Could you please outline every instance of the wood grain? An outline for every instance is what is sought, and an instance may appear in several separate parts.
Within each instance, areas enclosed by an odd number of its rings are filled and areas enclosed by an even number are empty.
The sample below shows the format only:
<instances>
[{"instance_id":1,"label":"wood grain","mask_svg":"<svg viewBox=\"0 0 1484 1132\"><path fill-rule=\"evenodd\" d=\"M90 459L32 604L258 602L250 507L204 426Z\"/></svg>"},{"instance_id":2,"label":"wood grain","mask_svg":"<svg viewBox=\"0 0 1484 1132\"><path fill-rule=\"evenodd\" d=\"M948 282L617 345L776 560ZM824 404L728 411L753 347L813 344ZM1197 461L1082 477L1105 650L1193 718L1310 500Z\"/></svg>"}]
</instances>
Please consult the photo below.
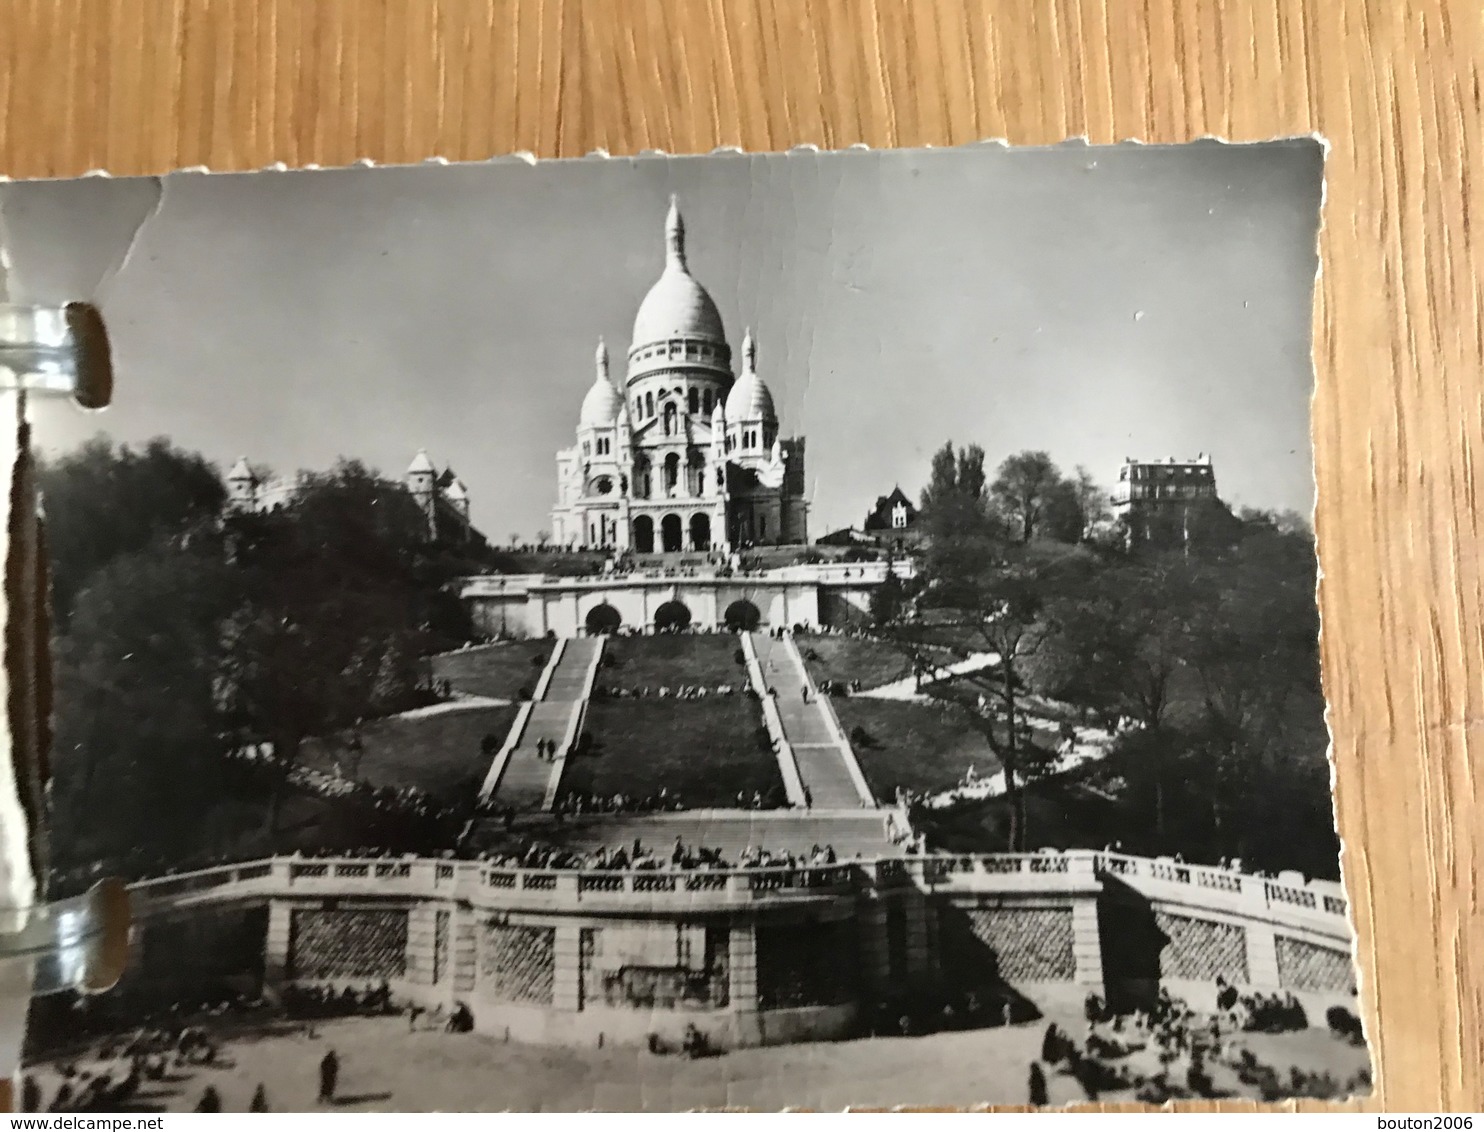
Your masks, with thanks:
<instances>
[{"instance_id":1,"label":"wood grain","mask_svg":"<svg viewBox=\"0 0 1484 1132\"><path fill-rule=\"evenodd\" d=\"M1381 1065L1376 1107L1416 1111L1484 1108L1484 914L1479 903L1483 806L1476 754L1484 696L1484 612L1474 454L1484 447L1484 335L1479 298L1480 16L1475 0L655 0L387 0L8 0L0 17L0 172L16 177L152 173L195 164L217 168L483 158L524 149L541 156L716 148L952 145L994 136L1029 144L1065 139L1179 141L1212 134L1245 141L1318 131L1330 141L1322 276L1317 305L1314 428L1319 485L1324 655L1348 876L1360 935L1367 1017Z\"/></svg>"}]
</instances>

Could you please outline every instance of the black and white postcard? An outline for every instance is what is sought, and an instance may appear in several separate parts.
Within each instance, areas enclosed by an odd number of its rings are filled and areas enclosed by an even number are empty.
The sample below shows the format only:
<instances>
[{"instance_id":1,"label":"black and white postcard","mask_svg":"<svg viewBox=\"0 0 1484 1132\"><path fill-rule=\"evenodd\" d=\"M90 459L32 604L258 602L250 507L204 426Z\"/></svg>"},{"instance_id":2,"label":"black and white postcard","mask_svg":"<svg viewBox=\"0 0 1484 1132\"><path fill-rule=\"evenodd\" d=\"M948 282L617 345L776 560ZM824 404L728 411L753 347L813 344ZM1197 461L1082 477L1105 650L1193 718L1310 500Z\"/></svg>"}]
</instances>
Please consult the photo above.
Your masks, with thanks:
<instances>
[{"instance_id":1,"label":"black and white postcard","mask_svg":"<svg viewBox=\"0 0 1484 1132\"><path fill-rule=\"evenodd\" d=\"M98 296L117 373L108 409L35 403L33 438L51 573L54 680L49 891L64 897L112 875L129 882L135 927L128 971L108 993L35 1000L17 1099L29 1111L659 1110L1346 1097L1371 1087L1333 809L1319 656L1309 403L1323 145L1308 139L1266 144L806 152L290 171L0 185L13 287L37 302L75 300L75 265L111 263Z\"/></svg>"}]
</instances>

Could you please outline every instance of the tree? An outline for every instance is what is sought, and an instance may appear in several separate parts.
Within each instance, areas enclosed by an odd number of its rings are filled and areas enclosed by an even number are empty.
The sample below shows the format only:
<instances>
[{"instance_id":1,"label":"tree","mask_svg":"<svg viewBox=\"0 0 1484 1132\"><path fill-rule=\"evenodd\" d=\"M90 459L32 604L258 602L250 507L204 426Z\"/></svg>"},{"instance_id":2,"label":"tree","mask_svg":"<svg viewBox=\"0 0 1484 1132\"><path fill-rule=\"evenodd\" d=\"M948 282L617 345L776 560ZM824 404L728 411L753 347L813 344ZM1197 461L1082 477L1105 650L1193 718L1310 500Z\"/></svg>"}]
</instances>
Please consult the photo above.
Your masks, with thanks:
<instances>
[{"instance_id":1,"label":"tree","mask_svg":"<svg viewBox=\"0 0 1484 1132\"><path fill-rule=\"evenodd\" d=\"M329 473L305 477L289 506L270 517L269 529L250 555L240 558L247 598L224 624L225 653L219 676L230 726L245 740L272 744L278 776L268 828L276 828L278 808L305 738L327 735L367 718L409 707L425 676L423 657L437 637L433 629L445 597L451 563L428 538L419 507L402 485L380 479L356 462L341 462Z\"/></svg>"},{"instance_id":2,"label":"tree","mask_svg":"<svg viewBox=\"0 0 1484 1132\"><path fill-rule=\"evenodd\" d=\"M544 549L551 538L550 532L546 530L539 530L536 535L538 546Z\"/></svg>"},{"instance_id":3,"label":"tree","mask_svg":"<svg viewBox=\"0 0 1484 1132\"><path fill-rule=\"evenodd\" d=\"M1148 782L1155 836L1163 837L1166 827L1166 783L1174 737L1164 726L1174 695L1174 683L1192 644L1188 625L1210 593L1199 586L1191 565L1177 556L1149 561L1116 561L1093 574L1077 592L1060 596L1048 614L1056 627L1037 673L1038 683L1051 694L1096 711L1110 724L1119 716L1134 721L1140 730L1137 741L1121 740L1130 776Z\"/></svg>"},{"instance_id":4,"label":"tree","mask_svg":"<svg viewBox=\"0 0 1484 1132\"><path fill-rule=\"evenodd\" d=\"M1078 465L1075 470L1073 482L1078 501L1083 517L1085 534L1086 529L1105 522L1111 518L1108 492L1084 466Z\"/></svg>"},{"instance_id":5,"label":"tree","mask_svg":"<svg viewBox=\"0 0 1484 1132\"><path fill-rule=\"evenodd\" d=\"M957 706L983 738L1002 767L1011 814L1008 849L1019 852L1027 842L1024 783L1046 764L1050 754L1035 744L1025 697L1028 675L1056 627L1048 612L1055 597L1090 567L1083 553L1052 545L1006 546L982 507L975 509L961 497L952 508L941 502L925 568L926 578L922 600L951 620L955 630L947 651L951 659L990 658L990 665L954 671L951 665L933 664L927 626L912 624L895 627L890 636L912 659L915 671L927 667L929 695ZM930 642L942 651L941 637Z\"/></svg>"},{"instance_id":6,"label":"tree","mask_svg":"<svg viewBox=\"0 0 1484 1132\"><path fill-rule=\"evenodd\" d=\"M164 439L153 439L140 452L98 436L65 457L38 465L37 480L45 513L50 562L53 615L59 630L65 630L76 596L93 574L121 555L139 551L161 535L177 535L218 519L227 495L216 470L198 455L176 449Z\"/></svg>"},{"instance_id":7,"label":"tree","mask_svg":"<svg viewBox=\"0 0 1484 1132\"><path fill-rule=\"evenodd\" d=\"M56 864L62 872L98 863L129 876L200 849L212 814L231 793L226 789L214 676L222 649L220 625L241 595L219 546L198 539L188 548L162 537L141 549L120 555L93 573L86 588L77 594L68 629L57 644L57 703L52 796Z\"/></svg>"},{"instance_id":8,"label":"tree","mask_svg":"<svg viewBox=\"0 0 1484 1132\"><path fill-rule=\"evenodd\" d=\"M1043 517L1049 500L1062 480L1059 470L1045 451L1027 451L1008 457L1000 466L989 491L992 501L1022 543L1028 542L1042 532Z\"/></svg>"},{"instance_id":9,"label":"tree","mask_svg":"<svg viewBox=\"0 0 1484 1132\"><path fill-rule=\"evenodd\" d=\"M889 568L881 584L872 590L870 596L870 613L873 624L880 628L895 620L900 614L905 595L902 583L895 573Z\"/></svg>"},{"instance_id":10,"label":"tree","mask_svg":"<svg viewBox=\"0 0 1484 1132\"><path fill-rule=\"evenodd\" d=\"M958 482L959 462L955 454L952 440L948 442L932 456L929 484L922 490L920 511L927 517L942 503L958 494Z\"/></svg>"},{"instance_id":11,"label":"tree","mask_svg":"<svg viewBox=\"0 0 1484 1132\"><path fill-rule=\"evenodd\" d=\"M1060 480L1044 492L1038 535L1055 541L1073 544L1080 542L1084 536L1088 523L1077 484L1070 480Z\"/></svg>"},{"instance_id":12,"label":"tree","mask_svg":"<svg viewBox=\"0 0 1484 1132\"><path fill-rule=\"evenodd\" d=\"M959 450L957 458L957 477L956 488L959 493L972 500L981 500L984 495L986 480L984 467L985 453L982 447L975 443Z\"/></svg>"}]
</instances>

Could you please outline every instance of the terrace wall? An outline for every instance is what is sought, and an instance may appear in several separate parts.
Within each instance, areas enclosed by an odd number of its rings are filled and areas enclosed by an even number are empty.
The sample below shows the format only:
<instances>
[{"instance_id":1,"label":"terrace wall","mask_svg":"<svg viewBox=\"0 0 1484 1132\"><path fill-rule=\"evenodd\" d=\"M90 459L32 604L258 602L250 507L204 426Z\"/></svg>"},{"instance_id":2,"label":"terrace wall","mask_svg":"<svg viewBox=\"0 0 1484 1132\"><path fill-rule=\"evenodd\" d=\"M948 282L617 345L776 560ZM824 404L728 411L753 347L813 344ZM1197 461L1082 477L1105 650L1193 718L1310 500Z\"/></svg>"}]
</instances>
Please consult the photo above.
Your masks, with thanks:
<instances>
[{"instance_id":1,"label":"terrace wall","mask_svg":"<svg viewBox=\"0 0 1484 1132\"><path fill-rule=\"evenodd\" d=\"M914 987L1073 984L1119 999L1148 993L1162 981L1207 986L1219 975L1266 990L1291 990L1315 1007L1352 998L1350 930L1339 885L1287 884L1225 871L1095 852L1033 855L900 858L825 867L722 871L609 873L505 869L477 862L282 858L143 882L134 888L140 935L135 970L153 977L198 945L220 951L215 925L235 923L234 969L244 954L262 954L261 978L269 988L296 981L363 985L387 980L398 996L430 1005L467 1002L480 1029L525 1041L566 1044L643 1042L652 1034L677 1042L692 1023L722 1048L844 1036L857 1028L862 1007Z\"/></svg>"}]
</instances>

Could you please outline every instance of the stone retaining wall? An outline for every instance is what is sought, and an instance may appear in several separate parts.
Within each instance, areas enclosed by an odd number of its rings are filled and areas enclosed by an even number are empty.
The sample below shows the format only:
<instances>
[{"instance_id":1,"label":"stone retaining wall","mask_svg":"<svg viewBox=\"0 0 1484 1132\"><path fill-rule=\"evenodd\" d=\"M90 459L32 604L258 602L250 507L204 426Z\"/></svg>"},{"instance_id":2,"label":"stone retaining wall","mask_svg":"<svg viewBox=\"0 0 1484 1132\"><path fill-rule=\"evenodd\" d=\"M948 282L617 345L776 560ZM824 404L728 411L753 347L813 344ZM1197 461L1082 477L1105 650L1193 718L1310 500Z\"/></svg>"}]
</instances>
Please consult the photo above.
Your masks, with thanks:
<instances>
[{"instance_id":1,"label":"stone retaining wall","mask_svg":"<svg viewBox=\"0 0 1484 1132\"><path fill-rule=\"evenodd\" d=\"M276 859L142 883L134 888L141 949L134 970L154 976L202 945L225 954L260 954L262 982L391 983L397 995L429 1005L468 1002L480 1029L541 1042L644 1041L651 1033L676 1038L694 1023L722 1046L845 1036L865 1006L918 986L1071 983L1110 993L1120 984L1233 982L1335 1000L1352 993L1350 934L1338 885L1284 884L1222 871L1095 853L899 858L818 868L586 874L498 868L476 862ZM235 942L225 947L212 926L224 923Z\"/></svg>"}]
</instances>

